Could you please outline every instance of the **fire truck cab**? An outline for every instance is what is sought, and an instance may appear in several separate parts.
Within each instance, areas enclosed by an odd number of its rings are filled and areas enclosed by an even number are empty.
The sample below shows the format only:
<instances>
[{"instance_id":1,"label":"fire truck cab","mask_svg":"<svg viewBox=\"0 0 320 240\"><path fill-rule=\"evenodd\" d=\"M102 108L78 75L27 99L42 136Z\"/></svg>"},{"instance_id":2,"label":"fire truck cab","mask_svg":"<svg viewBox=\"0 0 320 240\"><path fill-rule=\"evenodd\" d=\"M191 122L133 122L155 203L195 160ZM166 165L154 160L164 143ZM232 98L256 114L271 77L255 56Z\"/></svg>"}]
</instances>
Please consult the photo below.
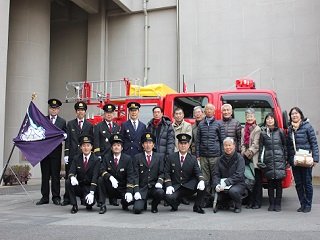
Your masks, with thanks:
<instances>
[{"instance_id":1,"label":"fire truck cab","mask_svg":"<svg viewBox=\"0 0 320 240\"><path fill-rule=\"evenodd\" d=\"M72 99L77 101L80 100L86 101L89 105L96 105L101 109L105 103L113 103L116 107L116 114L114 121L120 124L128 119L128 113L127 104L131 101L135 101L141 104L139 119L146 124L152 119L152 107L159 106L164 110L164 114L173 120L174 109L179 108L183 109L186 121L191 123L195 122L193 114L194 107L201 106L204 110L206 103L212 103L215 107L215 118L219 121L222 117L221 108L223 104L228 103L232 105L233 109L233 117L239 121L243 127L246 121L245 118L245 110L248 108L254 108L256 112L256 120L258 125L262 126L266 115L271 112L274 113L280 128L287 129L288 118L286 110L282 112L275 92L271 90L256 89L253 80L245 78L236 80L236 89L207 92L203 92L177 93L170 89L169 93L165 92L148 91L146 95L139 86L131 86L131 81L126 79L123 80L126 86L125 91L125 96L117 96L113 97L107 94L105 98L101 97L105 94L92 91L94 82L90 83L86 82L82 85L69 83L79 90L77 95ZM283 181L283 187L286 188L290 186L292 181L292 173L290 169L287 169L287 176ZM95 124L102 121L102 114L94 116L88 120ZM92 97L97 94L99 97ZM263 182L266 183L266 178Z\"/></svg>"}]
</instances>

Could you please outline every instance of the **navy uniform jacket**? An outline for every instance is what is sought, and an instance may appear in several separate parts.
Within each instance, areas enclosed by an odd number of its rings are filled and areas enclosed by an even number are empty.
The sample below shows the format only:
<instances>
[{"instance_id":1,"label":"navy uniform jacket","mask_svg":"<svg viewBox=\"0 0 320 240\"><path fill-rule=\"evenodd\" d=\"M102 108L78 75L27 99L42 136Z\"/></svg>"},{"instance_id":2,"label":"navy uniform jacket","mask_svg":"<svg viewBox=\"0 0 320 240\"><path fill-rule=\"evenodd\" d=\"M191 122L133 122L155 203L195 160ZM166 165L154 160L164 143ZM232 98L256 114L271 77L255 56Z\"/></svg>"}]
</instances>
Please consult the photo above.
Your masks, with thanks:
<instances>
[{"instance_id":1,"label":"navy uniform jacket","mask_svg":"<svg viewBox=\"0 0 320 240\"><path fill-rule=\"evenodd\" d=\"M145 154L145 152L143 152L138 154L135 157L134 166L136 175L136 177L135 181L136 185L133 191L141 193L142 199L146 199L147 193L148 193L148 189L154 188L155 184L159 183L163 185L164 179L164 165L165 161L164 159L164 155L154 152L152 154L151 162L149 168Z\"/></svg>"},{"instance_id":2,"label":"navy uniform jacket","mask_svg":"<svg viewBox=\"0 0 320 240\"><path fill-rule=\"evenodd\" d=\"M119 162L118 160L118 165L117 169L114 160L113 155L112 153L104 156L103 160L100 166L100 175L105 178L109 181L110 176L112 176L117 179L118 183L118 188L116 189L120 192L128 192L133 193L134 184L135 179L135 175L134 171L131 157L121 152L121 156Z\"/></svg>"},{"instance_id":3,"label":"navy uniform jacket","mask_svg":"<svg viewBox=\"0 0 320 240\"><path fill-rule=\"evenodd\" d=\"M54 125L56 126L65 132L67 132L66 121L66 120L62 118L57 115L56 118ZM48 156L52 158L56 158L59 159L59 164L61 160L62 143L58 145ZM46 116L49 120L50 120L50 116Z\"/></svg>"},{"instance_id":4,"label":"navy uniform jacket","mask_svg":"<svg viewBox=\"0 0 320 240\"><path fill-rule=\"evenodd\" d=\"M79 137L84 135L88 135L92 136L93 134L93 124L86 120L84 120L83 124L82 129L79 128L77 119L73 119L75 120L70 120L67 124L67 138L65 144L65 156L69 156L69 161L73 159L75 155L82 154L82 153L79 147L79 143L78 141Z\"/></svg>"},{"instance_id":5,"label":"navy uniform jacket","mask_svg":"<svg viewBox=\"0 0 320 240\"><path fill-rule=\"evenodd\" d=\"M131 120L129 120L121 124L121 130L120 134L125 137L124 138L124 146L123 153L124 153L134 158L135 155L142 152L143 150L141 142L141 136L145 133L146 129L146 125L140 121L138 121L138 126L137 130L134 130Z\"/></svg>"},{"instance_id":6,"label":"navy uniform jacket","mask_svg":"<svg viewBox=\"0 0 320 240\"><path fill-rule=\"evenodd\" d=\"M95 191L97 186L97 180L99 176L100 161L98 157L93 154L91 154L87 164L86 169L84 169L84 165L83 154L81 154L75 156L72 162L70 170L68 177L70 178L73 176L75 176L79 182L79 186L83 186L89 188L91 192L92 191Z\"/></svg>"},{"instance_id":7,"label":"navy uniform jacket","mask_svg":"<svg viewBox=\"0 0 320 240\"><path fill-rule=\"evenodd\" d=\"M93 134L94 140L94 152L97 156L101 156L102 157L107 154L111 153L111 146L108 139L109 139L112 134L115 134L120 132L120 126L112 121L112 132L110 132L110 129L105 120L102 121L94 126L94 136Z\"/></svg>"},{"instance_id":8,"label":"navy uniform jacket","mask_svg":"<svg viewBox=\"0 0 320 240\"><path fill-rule=\"evenodd\" d=\"M165 181L166 187L171 186L176 190L181 186L182 186L191 190L196 190L198 184L200 180L205 180L199 167L196 157L188 153L185 158L182 167L181 166L179 155L179 151L169 155L166 161L165 174Z\"/></svg>"}]
</instances>

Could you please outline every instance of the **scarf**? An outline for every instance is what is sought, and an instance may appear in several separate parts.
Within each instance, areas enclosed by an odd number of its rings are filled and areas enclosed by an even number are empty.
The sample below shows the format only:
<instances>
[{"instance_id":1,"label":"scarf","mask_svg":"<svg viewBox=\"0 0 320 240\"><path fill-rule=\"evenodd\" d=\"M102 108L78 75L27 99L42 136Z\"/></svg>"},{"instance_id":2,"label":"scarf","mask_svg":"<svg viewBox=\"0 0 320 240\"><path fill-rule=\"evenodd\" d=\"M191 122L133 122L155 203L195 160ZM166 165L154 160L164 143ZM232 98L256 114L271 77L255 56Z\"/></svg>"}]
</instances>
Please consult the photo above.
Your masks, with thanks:
<instances>
[{"instance_id":1,"label":"scarf","mask_svg":"<svg viewBox=\"0 0 320 240\"><path fill-rule=\"evenodd\" d=\"M250 127L254 125L256 123L255 121L252 123L247 123L246 121L244 132L244 142L245 146L249 146L250 140Z\"/></svg>"},{"instance_id":2,"label":"scarf","mask_svg":"<svg viewBox=\"0 0 320 240\"><path fill-rule=\"evenodd\" d=\"M155 124L155 128L159 128L158 127L161 121L161 117L160 119L154 119L153 122L154 126Z\"/></svg>"},{"instance_id":3,"label":"scarf","mask_svg":"<svg viewBox=\"0 0 320 240\"><path fill-rule=\"evenodd\" d=\"M299 128L301 123L301 119L300 121L296 123L292 122L291 123L294 130L297 131Z\"/></svg>"}]
</instances>

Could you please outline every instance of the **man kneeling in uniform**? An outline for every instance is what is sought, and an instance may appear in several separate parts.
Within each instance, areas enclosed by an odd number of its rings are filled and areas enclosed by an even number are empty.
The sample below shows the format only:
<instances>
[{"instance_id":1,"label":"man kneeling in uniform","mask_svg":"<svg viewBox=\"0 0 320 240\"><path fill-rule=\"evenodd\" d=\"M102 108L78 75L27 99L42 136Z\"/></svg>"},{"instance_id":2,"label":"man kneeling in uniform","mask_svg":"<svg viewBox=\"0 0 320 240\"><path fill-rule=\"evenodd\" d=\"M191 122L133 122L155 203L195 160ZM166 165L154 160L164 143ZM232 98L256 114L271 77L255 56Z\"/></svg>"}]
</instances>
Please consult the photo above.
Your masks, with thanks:
<instances>
[{"instance_id":1,"label":"man kneeling in uniform","mask_svg":"<svg viewBox=\"0 0 320 240\"><path fill-rule=\"evenodd\" d=\"M184 197L191 196L197 192L195 203L193 207L193 211L199 213L204 214L205 212L202 208L204 204L204 200L206 192L206 186L205 181L195 156L194 156L187 152L190 146L190 142L191 136L187 134L179 134L176 136L178 140L178 147L179 151L169 155L167 160L165 170L165 176L166 192L165 199L170 206L172 207L171 211L177 211L179 204L179 199Z\"/></svg>"},{"instance_id":2,"label":"man kneeling in uniform","mask_svg":"<svg viewBox=\"0 0 320 240\"><path fill-rule=\"evenodd\" d=\"M164 197L165 194L163 189L164 169L164 156L161 154L152 151L155 145L156 137L153 133L146 133L141 136L141 140L144 152L140 153L135 156L134 166L136 174L136 179L135 181L136 185L134 189L135 193L134 196L135 200L134 205L134 212L138 214L147 209L147 201L150 197L154 198L151 204L151 212L155 213L159 212L157 206Z\"/></svg>"},{"instance_id":3,"label":"man kneeling in uniform","mask_svg":"<svg viewBox=\"0 0 320 240\"><path fill-rule=\"evenodd\" d=\"M74 214L78 212L78 209L76 197L77 195L81 199L85 198L86 202L85 204L87 210L91 210L95 202L95 198L94 196L97 185L97 180L99 175L100 161L98 157L91 153L93 146L93 140L92 136L81 136L78 141L79 141L80 147L82 154L75 156L73 160L71 165L70 170L68 177L69 178L66 182L66 186L69 192L70 202L72 206L71 213Z\"/></svg>"},{"instance_id":4,"label":"man kneeling in uniform","mask_svg":"<svg viewBox=\"0 0 320 240\"><path fill-rule=\"evenodd\" d=\"M122 153L124 140L122 135L118 134L113 134L109 139L111 146L112 154L105 155L101 164L100 171L101 176L98 180L99 202L101 205L100 209L99 214L104 214L107 210L105 205L106 195L108 194L109 198L122 199L122 209L128 212L128 206L132 204L133 198L133 194L132 196L134 186L135 176L131 156Z\"/></svg>"}]
</instances>

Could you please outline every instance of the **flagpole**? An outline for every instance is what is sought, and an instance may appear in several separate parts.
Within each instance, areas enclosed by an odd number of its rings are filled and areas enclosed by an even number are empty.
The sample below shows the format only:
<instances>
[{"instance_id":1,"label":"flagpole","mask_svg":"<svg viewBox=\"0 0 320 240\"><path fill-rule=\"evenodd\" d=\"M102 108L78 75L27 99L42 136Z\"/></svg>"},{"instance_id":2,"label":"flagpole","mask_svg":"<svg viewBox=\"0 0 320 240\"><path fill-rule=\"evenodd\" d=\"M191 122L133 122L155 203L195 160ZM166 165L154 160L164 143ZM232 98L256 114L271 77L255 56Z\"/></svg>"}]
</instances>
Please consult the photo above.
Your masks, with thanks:
<instances>
[{"instance_id":1,"label":"flagpole","mask_svg":"<svg viewBox=\"0 0 320 240\"><path fill-rule=\"evenodd\" d=\"M0 180L0 184L1 184L3 177L8 166L10 160L12 156L15 146L14 144L13 146L8 159L4 168L3 169Z\"/></svg>"}]
</instances>

